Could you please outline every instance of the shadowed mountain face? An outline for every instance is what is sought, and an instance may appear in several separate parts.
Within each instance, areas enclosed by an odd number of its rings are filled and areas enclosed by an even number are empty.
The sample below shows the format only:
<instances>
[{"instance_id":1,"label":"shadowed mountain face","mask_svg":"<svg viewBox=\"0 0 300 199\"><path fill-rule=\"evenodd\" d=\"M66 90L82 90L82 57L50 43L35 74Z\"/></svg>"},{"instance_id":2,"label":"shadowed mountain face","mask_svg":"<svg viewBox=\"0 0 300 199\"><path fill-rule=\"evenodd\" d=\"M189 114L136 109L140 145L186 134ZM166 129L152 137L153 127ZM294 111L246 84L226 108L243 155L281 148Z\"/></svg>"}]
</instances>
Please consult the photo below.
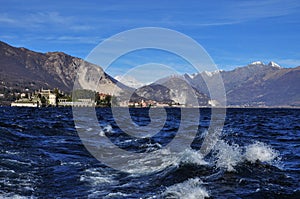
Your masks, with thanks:
<instances>
[{"instance_id":1,"label":"shadowed mountain face","mask_svg":"<svg viewBox=\"0 0 300 199\"><path fill-rule=\"evenodd\" d=\"M28 50L24 48L16 48L8 45L0 41L0 92L22 92L26 90L32 91L43 88L50 88L48 89L58 88L66 92L71 92L77 75L79 77L75 88L82 88L94 90L105 93L109 93L114 92L116 95L124 90L130 89L117 81L105 73L101 67L94 65L83 60L66 54L61 52L39 53Z\"/></svg>"},{"instance_id":2,"label":"shadowed mountain face","mask_svg":"<svg viewBox=\"0 0 300 199\"><path fill-rule=\"evenodd\" d=\"M12 89L22 90L26 88L33 90L43 88L56 88L56 87L69 92L72 90L74 79L76 75L76 71L78 67L82 61L81 59L72 57L63 53L58 52L48 53L44 54L31 51L24 48L15 48L8 45L4 43L0 42L0 66L1 81L4 82L5 86L9 87Z\"/></svg>"},{"instance_id":3,"label":"shadowed mountain face","mask_svg":"<svg viewBox=\"0 0 300 199\"><path fill-rule=\"evenodd\" d=\"M278 67L278 65L272 62L267 65L260 62L256 62L244 67L237 68L231 71L221 71L220 73L223 79L227 97L227 105L245 105L256 106L260 105L275 106L280 106L284 105L291 106L300 105L300 67L292 68L284 68ZM184 75L185 79L189 82L199 91L209 95L204 78L208 80L209 83L215 81L215 73L202 72L201 74L197 74L193 76Z\"/></svg>"}]
</instances>

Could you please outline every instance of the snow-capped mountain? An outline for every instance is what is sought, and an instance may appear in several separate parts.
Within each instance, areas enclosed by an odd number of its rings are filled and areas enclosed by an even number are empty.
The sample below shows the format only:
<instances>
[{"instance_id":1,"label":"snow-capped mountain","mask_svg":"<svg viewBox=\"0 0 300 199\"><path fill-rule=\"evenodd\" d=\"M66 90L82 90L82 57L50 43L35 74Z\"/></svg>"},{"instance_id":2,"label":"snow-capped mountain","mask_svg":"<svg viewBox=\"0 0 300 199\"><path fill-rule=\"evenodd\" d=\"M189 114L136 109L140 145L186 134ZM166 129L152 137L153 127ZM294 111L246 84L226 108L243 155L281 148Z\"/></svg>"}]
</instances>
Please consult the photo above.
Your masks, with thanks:
<instances>
[{"instance_id":1,"label":"snow-capped mountain","mask_svg":"<svg viewBox=\"0 0 300 199\"><path fill-rule=\"evenodd\" d=\"M250 63L249 66L254 65L266 65L261 61L257 61Z\"/></svg>"},{"instance_id":2,"label":"snow-capped mountain","mask_svg":"<svg viewBox=\"0 0 300 199\"><path fill-rule=\"evenodd\" d=\"M251 63L247 66L270 66L274 67L281 68L281 66L275 62L274 61L270 61L267 65L265 64L261 61L256 61Z\"/></svg>"},{"instance_id":3,"label":"snow-capped mountain","mask_svg":"<svg viewBox=\"0 0 300 199\"><path fill-rule=\"evenodd\" d=\"M295 68L284 68L273 62L266 64L260 61L255 61L246 66L240 67L230 71L218 71L210 72L204 71L197 74L186 74L180 77L176 76L170 76L156 81L156 83L164 86L168 84L167 88L172 88L170 93L175 93L172 99L175 101L186 101L183 94L178 91L186 89L185 82L188 82L192 88L202 95L202 102L209 100L210 94L207 87L207 83L215 90L219 90L219 85L217 84L219 75L222 77L225 89L227 101L227 104L231 106L300 106L300 66ZM141 96L153 96L165 99L164 92L161 91L161 87L150 85L137 90L137 94ZM149 95L150 89L153 94ZM203 97L203 96L207 96L208 98Z\"/></svg>"},{"instance_id":4,"label":"snow-capped mountain","mask_svg":"<svg viewBox=\"0 0 300 199\"><path fill-rule=\"evenodd\" d=\"M227 105L241 105L252 106L265 105L269 106L288 105L294 106L295 105L300 105L300 67L292 68L283 68L278 64L274 62L270 62L269 64L265 64L259 60L246 66L237 68L231 71L220 71L220 75L222 76L227 97ZM211 73L203 72L196 75L190 76L186 74L184 76L187 81L200 92L210 96L207 88L207 83L212 84L215 80L215 75ZM205 77L206 83L204 80Z\"/></svg>"},{"instance_id":5,"label":"snow-capped mountain","mask_svg":"<svg viewBox=\"0 0 300 199\"><path fill-rule=\"evenodd\" d=\"M125 85L133 88L138 88L144 86L145 84L140 82L135 78L131 76L125 75L126 76L122 76L118 75L119 76L115 76L114 78Z\"/></svg>"},{"instance_id":6,"label":"snow-capped mountain","mask_svg":"<svg viewBox=\"0 0 300 199\"><path fill-rule=\"evenodd\" d=\"M281 68L282 67L278 64L272 61L270 62L269 62L268 66L277 67L277 68Z\"/></svg>"}]
</instances>

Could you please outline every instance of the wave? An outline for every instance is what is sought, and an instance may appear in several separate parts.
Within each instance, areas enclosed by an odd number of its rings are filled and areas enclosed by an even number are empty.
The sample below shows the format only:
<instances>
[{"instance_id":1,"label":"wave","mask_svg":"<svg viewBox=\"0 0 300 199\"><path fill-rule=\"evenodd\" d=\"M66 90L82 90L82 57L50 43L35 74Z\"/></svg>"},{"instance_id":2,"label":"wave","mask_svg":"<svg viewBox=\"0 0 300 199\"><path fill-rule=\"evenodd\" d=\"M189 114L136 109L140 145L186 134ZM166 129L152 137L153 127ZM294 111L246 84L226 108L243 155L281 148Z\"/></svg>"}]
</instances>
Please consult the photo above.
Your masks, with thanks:
<instances>
[{"instance_id":1,"label":"wave","mask_svg":"<svg viewBox=\"0 0 300 199\"><path fill-rule=\"evenodd\" d=\"M209 197L209 195L205 188L202 187L203 182L199 179L201 178L195 178L193 179L188 179L188 180L181 183L176 184L166 188L166 189L161 195L161 197L166 198L171 198L190 199L201 199L207 197Z\"/></svg>"},{"instance_id":2,"label":"wave","mask_svg":"<svg viewBox=\"0 0 300 199\"><path fill-rule=\"evenodd\" d=\"M38 197L28 196L22 196L17 194L5 193L7 194L3 194L1 195L0 193L0 198L3 199L34 199Z\"/></svg>"},{"instance_id":3,"label":"wave","mask_svg":"<svg viewBox=\"0 0 300 199\"><path fill-rule=\"evenodd\" d=\"M125 198L129 198L130 196L131 195L120 192L113 192L115 193L110 193L104 197L102 198L107 199L113 199L116 198L114 199Z\"/></svg>"},{"instance_id":4,"label":"wave","mask_svg":"<svg viewBox=\"0 0 300 199\"><path fill-rule=\"evenodd\" d=\"M199 151L189 148L179 153L170 151L167 147L163 147L158 143L138 143L137 150L141 149L145 149L147 155L143 156L142 158L129 160L126 164L126 171L129 173L134 173L147 174L160 171L171 166L172 167L176 167L187 164L192 164L200 166L207 165L215 165L216 168L223 169L229 172L234 172L236 166L243 162L247 161L251 163L254 163L258 161L273 165L280 160L279 153L270 146L265 143L256 141L255 143L245 146L241 146L237 144L228 142L223 139L219 139L216 143L211 154L214 161L212 162L208 162ZM104 136L105 134L114 132L112 126L108 124L103 129L99 136ZM125 146L130 145L137 140L133 139L120 140L118 144ZM134 152L131 156L135 156ZM208 133L204 131L204 134Z\"/></svg>"},{"instance_id":5,"label":"wave","mask_svg":"<svg viewBox=\"0 0 300 199\"><path fill-rule=\"evenodd\" d=\"M245 161L249 161L251 163L256 163L257 161L270 164L274 166L280 161L279 153L270 146L262 142L256 142L247 146L243 147L235 143L231 144L223 140L219 140L214 147L214 151L216 167L219 168L225 169L230 172L235 171L234 167L240 163Z\"/></svg>"},{"instance_id":6,"label":"wave","mask_svg":"<svg viewBox=\"0 0 300 199\"><path fill-rule=\"evenodd\" d=\"M266 162L271 164L274 163L274 160L279 160L279 153L270 146L264 143L258 141L253 144L249 145L246 147L246 151L244 155L245 159L251 162L251 163L255 163L257 161Z\"/></svg>"},{"instance_id":7,"label":"wave","mask_svg":"<svg viewBox=\"0 0 300 199\"><path fill-rule=\"evenodd\" d=\"M117 182L119 181L115 180L113 175L107 175L107 173L101 169L92 168L86 170L84 175L81 175L80 180L81 181L86 181L90 183L91 185L95 186L108 185L106 184L113 185L119 183Z\"/></svg>"},{"instance_id":8,"label":"wave","mask_svg":"<svg viewBox=\"0 0 300 199\"><path fill-rule=\"evenodd\" d=\"M242 161L242 154L240 146L236 144L233 144L231 145L222 140L219 140L216 144L214 148L215 151L214 152L216 160L216 167L219 168L223 168L227 170L228 171L235 171L234 167L240 162Z\"/></svg>"},{"instance_id":9,"label":"wave","mask_svg":"<svg viewBox=\"0 0 300 199\"><path fill-rule=\"evenodd\" d=\"M150 153L142 158L128 161L128 165L126 165L127 169L127 172L132 173L142 173L143 175L155 172L158 172L163 170L169 167L178 167L183 164L184 164L207 165L208 163L203 158L202 154L197 151L190 148L179 153L173 152L172 152L168 149L162 149L154 151L150 154Z\"/></svg>"}]
</instances>

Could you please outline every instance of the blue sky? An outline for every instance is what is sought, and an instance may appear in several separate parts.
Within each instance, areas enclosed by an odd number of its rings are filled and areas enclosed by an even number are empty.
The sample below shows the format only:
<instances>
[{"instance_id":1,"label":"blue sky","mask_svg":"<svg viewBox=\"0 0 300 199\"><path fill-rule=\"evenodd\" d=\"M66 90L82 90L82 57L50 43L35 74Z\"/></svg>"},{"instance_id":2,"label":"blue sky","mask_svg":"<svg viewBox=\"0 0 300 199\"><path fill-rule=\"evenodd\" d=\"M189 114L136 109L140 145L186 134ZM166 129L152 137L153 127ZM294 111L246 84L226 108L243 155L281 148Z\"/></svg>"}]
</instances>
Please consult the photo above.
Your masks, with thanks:
<instances>
[{"instance_id":1,"label":"blue sky","mask_svg":"<svg viewBox=\"0 0 300 199\"><path fill-rule=\"evenodd\" d=\"M176 1L156 0L130 0L70 1L30 1L0 0L0 40L15 46L23 46L32 50L43 52L54 51L61 51L74 56L85 58L93 48L102 41L117 33L133 28L148 27L160 27L172 29L187 35L195 40L203 46L220 69L229 70L239 66L243 66L253 61L260 60L265 62L274 61L285 67L300 66L300 2L296 0L225 1L202 1L180 0ZM117 75L118 71L112 71L113 75ZM125 61L119 63L120 68ZM140 61L142 65L146 61Z\"/></svg>"}]
</instances>

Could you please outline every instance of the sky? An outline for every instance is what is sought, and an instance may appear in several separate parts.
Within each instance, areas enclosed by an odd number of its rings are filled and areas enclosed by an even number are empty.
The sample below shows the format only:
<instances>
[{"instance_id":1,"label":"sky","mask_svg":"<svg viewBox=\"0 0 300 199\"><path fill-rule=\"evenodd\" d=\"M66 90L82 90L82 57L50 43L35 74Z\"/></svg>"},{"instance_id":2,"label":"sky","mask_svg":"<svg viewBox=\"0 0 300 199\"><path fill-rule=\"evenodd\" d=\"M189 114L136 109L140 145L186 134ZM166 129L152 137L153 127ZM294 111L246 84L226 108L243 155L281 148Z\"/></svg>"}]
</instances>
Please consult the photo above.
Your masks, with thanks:
<instances>
[{"instance_id":1,"label":"sky","mask_svg":"<svg viewBox=\"0 0 300 199\"><path fill-rule=\"evenodd\" d=\"M266 63L274 61L283 67L295 67L300 65L300 2L296 0L263 0L247 1L231 0L223 1L179 0L175 1L159 0L131 0L67 1L57 0L47 1L27 0L29 1L0 0L0 40L17 47L24 47L38 52L61 51L71 55L85 59L97 45L114 35L134 28L155 27L165 28L177 31L188 36L200 44L210 56L220 70L230 70L239 66L244 66L254 61L260 60ZM165 52L161 54L150 50L149 52L139 52L134 55L130 54L115 62L115 67L110 72L112 76L119 75L121 67L128 69L132 66L143 65L153 62L173 67L181 73L186 72L191 72L183 61Z\"/></svg>"}]
</instances>

